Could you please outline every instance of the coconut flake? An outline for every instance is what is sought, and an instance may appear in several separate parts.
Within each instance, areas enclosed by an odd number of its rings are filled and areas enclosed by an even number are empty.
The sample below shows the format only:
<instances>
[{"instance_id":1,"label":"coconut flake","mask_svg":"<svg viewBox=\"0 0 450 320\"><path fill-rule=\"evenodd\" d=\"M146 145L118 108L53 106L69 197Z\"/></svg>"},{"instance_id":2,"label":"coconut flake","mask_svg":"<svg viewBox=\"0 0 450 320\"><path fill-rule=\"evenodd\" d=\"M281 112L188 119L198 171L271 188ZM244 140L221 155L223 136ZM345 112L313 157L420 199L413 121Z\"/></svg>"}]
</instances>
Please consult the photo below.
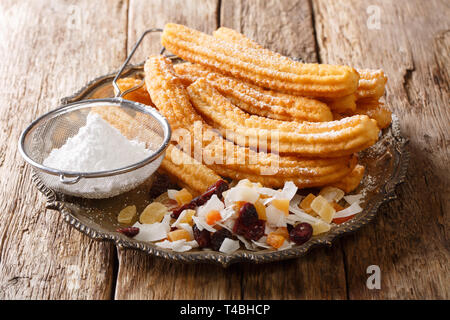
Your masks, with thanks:
<instances>
[{"instance_id":1,"label":"coconut flake","mask_svg":"<svg viewBox=\"0 0 450 320\"><path fill-rule=\"evenodd\" d=\"M354 215L358 213L362 212L363 209L360 207L358 202L354 202L354 203L349 206L349 207L339 211L335 213L334 217L332 218L342 218Z\"/></svg>"},{"instance_id":2,"label":"coconut flake","mask_svg":"<svg viewBox=\"0 0 450 320\"><path fill-rule=\"evenodd\" d=\"M289 240L285 240L283 243L277 250L280 251L292 248L293 244L294 243L287 241Z\"/></svg>"},{"instance_id":3,"label":"coconut flake","mask_svg":"<svg viewBox=\"0 0 450 320\"><path fill-rule=\"evenodd\" d=\"M293 198L292 198L290 202L290 206L299 208L299 204L300 204L304 197L298 194L295 194Z\"/></svg>"},{"instance_id":4,"label":"coconut flake","mask_svg":"<svg viewBox=\"0 0 450 320\"><path fill-rule=\"evenodd\" d=\"M236 235L239 240L245 245L246 249L251 250L255 250L255 248L251 242L250 242L244 237L240 235Z\"/></svg>"},{"instance_id":5,"label":"coconut flake","mask_svg":"<svg viewBox=\"0 0 450 320\"><path fill-rule=\"evenodd\" d=\"M137 222L132 226L134 227L138 227L139 229L139 233L133 238L140 241L156 241L164 239L167 237L168 229L166 223L141 224Z\"/></svg>"},{"instance_id":6,"label":"coconut flake","mask_svg":"<svg viewBox=\"0 0 450 320\"><path fill-rule=\"evenodd\" d=\"M221 245L219 249L219 251L227 254L230 254L234 252L240 248L240 244L238 240L233 240L229 238L225 238Z\"/></svg>"},{"instance_id":7,"label":"coconut flake","mask_svg":"<svg viewBox=\"0 0 450 320\"><path fill-rule=\"evenodd\" d=\"M243 201L247 202L254 203L259 199L259 195L255 188L251 188L246 186L236 186L235 188L229 189L224 199L226 205L228 206L236 202Z\"/></svg>"},{"instance_id":8,"label":"coconut flake","mask_svg":"<svg viewBox=\"0 0 450 320\"><path fill-rule=\"evenodd\" d=\"M283 212L272 205L269 205L266 209L267 223L274 226L279 227L286 227L286 217Z\"/></svg>"},{"instance_id":9,"label":"coconut flake","mask_svg":"<svg viewBox=\"0 0 450 320\"><path fill-rule=\"evenodd\" d=\"M276 196L277 199L286 199L290 201L295 195L298 189L296 185L291 181L287 181L284 186L281 192L278 192Z\"/></svg>"},{"instance_id":10,"label":"coconut flake","mask_svg":"<svg viewBox=\"0 0 450 320\"><path fill-rule=\"evenodd\" d=\"M180 239L182 240L177 240L172 242L167 240L165 240L161 242L156 243L157 246L168 249L172 249L174 251L179 252L183 252L188 251L192 249L192 246L188 245L185 239Z\"/></svg>"},{"instance_id":11,"label":"coconut flake","mask_svg":"<svg viewBox=\"0 0 450 320\"><path fill-rule=\"evenodd\" d=\"M222 218L220 221L225 221L232 217L236 214L236 212L234 208L234 205L226 207L220 211L220 214Z\"/></svg>"},{"instance_id":12,"label":"coconut flake","mask_svg":"<svg viewBox=\"0 0 450 320\"><path fill-rule=\"evenodd\" d=\"M361 194L357 194L355 195L350 195L344 196L345 201L351 205L356 202L358 202L359 203L363 197L363 195Z\"/></svg>"},{"instance_id":13,"label":"coconut flake","mask_svg":"<svg viewBox=\"0 0 450 320\"><path fill-rule=\"evenodd\" d=\"M216 194L214 194L204 205L198 208L197 212L197 216L202 217L203 217L208 213L213 210L216 210L220 212L221 210L225 208L224 203L218 198Z\"/></svg>"},{"instance_id":14,"label":"coconut flake","mask_svg":"<svg viewBox=\"0 0 450 320\"><path fill-rule=\"evenodd\" d=\"M292 225L296 222L306 222L312 224L320 222L321 220L310 215L304 211L297 207L298 208L292 207L290 207L290 212L294 213L292 214L294 215L291 214L286 217L287 222Z\"/></svg>"},{"instance_id":15,"label":"coconut flake","mask_svg":"<svg viewBox=\"0 0 450 320\"><path fill-rule=\"evenodd\" d=\"M193 216L192 218L198 229L201 231L204 229L209 230L207 231L213 232L217 231L217 230L213 228L213 227L206 223L204 217L199 217Z\"/></svg>"},{"instance_id":16,"label":"coconut flake","mask_svg":"<svg viewBox=\"0 0 450 320\"><path fill-rule=\"evenodd\" d=\"M265 236L263 237L261 237L258 241L252 240L252 241L256 246L268 249L269 249L273 248L271 246L267 244L267 237Z\"/></svg>"},{"instance_id":17,"label":"coconut flake","mask_svg":"<svg viewBox=\"0 0 450 320\"><path fill-rule=\"evenodd\" d=\"M191 225L187 223L180 223L179 226L179 228L181 228L185 230L190 234L192 240L194 238L193 229Z\"/></svg>"},{"instance_id":18,"label":"coconut flake","mask_svg":"<svg viewBox=\"0 0 450 320\"><path fill-rule=\"evenodd\" d=\"M181 222L185 217L187 212L187 210L183 210L180 214L177 219L171 226L172 227L178 227Z\"/></svg>"}]
</instances>

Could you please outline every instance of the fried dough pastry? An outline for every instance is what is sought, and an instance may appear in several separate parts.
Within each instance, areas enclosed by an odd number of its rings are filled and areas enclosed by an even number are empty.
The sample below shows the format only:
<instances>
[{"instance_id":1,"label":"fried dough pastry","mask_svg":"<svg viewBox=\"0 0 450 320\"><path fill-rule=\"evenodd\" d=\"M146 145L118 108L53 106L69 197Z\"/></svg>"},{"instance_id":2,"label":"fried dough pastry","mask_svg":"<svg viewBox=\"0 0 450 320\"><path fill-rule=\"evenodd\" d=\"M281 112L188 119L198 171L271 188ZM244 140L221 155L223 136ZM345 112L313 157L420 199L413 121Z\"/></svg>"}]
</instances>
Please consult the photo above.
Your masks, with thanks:
<instances>
[{"instance_id":1,"label":"fried dough pastry","mask_svg":"<svg viewBox=\"0 0 450 320\"><path fill-rule=\"evenodd\" d=\"M204 79L202 77L187 88L194 107L207 121L238 144L244 142L246 146L257 147L261 137L271 139L273 132L277 133L278 152L285 154L294 154L305 157L333 158L333 157L349 155L362 150L374 144L378 139L379 130L375 122L366 116L353 116L340 121L324 122L319 123L305 122L301 123L275 120L248 114L234 106ZM234 134L230 134L230 129Z\"/></svg>"},{"instance_id":2,"label":"fried dough pastry","mask_svg":"<svg viewBox=\"0 0 450 320\"><path fill-rule=\"evenodd\" d=\"M262 87L298 95L318 97L342 97L353 93L357 90L359 76L355 69L347 66L320 64L307 64L294 61L286 57L272 53L268 49L244 47L232 42L228 42L189 28L185 26L169 23L165 27L161 37L162 45L168 50L187 61L203 65L221 73L247 81Z\"/></svg>"},{"instance_id":3,"label":"fried dough pastry","mask_svg":"<svg viewBox=\"0 0 450 320\"><path fill-rule=\"evenodd\" d=\"M366 100L362 101L358 101L357 106L355 113L361 115L366 115L373 119L377 121L377 124L380 129L384 129L390 125L392 121L392 112L384 106L385 105L381 102L373 100Z\"/></svg>"},{"instance_id":4,"label":"fried dough pastry","mask_svg":"<svg viewBox=\"0 0 450 320\"><path fill-rule=\"evenodd\" d=\"M357 90L356 95L357 100L363 100L368 99L375 100L379 100L380 97L384 95L385 90L385 86L387 82L387 78L382 70L358 69L360 77Z\"/></svg>"},{"instance_id":5,"label":"fried dough pastry","mask_svg":"<svg viewBox=\"0 0 450 320\"><path fill-rule=\"evenodd\" d=\"M347 193L349 193L356 189L359 185L364 176L365 168L365 167L361 165L357 165L350 174L345 177L340 181L336 183L334 183L331 185L342 190Z\"/></svg>"},{"instance_id":6,"label":"fried dough pastry","mask_svg":"<svg viewBox=\"0 0 450 320\"><path fill-rule=\"evenodd\" d=\"M332 111L340 113L347 111L354 111L356 106L355 101L357 100L372 99L377 100L384 94L387 78L382 70L357 69L359 76L358 88L355 94L333 99L327 99L326 101ZM222 27L213 32L214 37L228 42L237 44L241 47L246 47L256 49L263 49L263 47L256 42L248 38L244 35L232 29ZM280 54L270 51L269 51L273 56L282 57Z\"/></svg>"},{"instance_id":7,"label":"fried dough pastry","mask_svg":"<svg viewBox=\"0 0 450 320\"><path fill-rule=\"evenodd\" d=\"M153 106L151 101L150 96L144 85L123 96L123 98L129 100L148 105ZM117 79L117 84L119 88L122 92L137 86L140 85L143 80L138 79L129 77L125 78Z\"/></svg>"},{"instance_id":8,"label":"fried dough pastry","mask_svg":"<svg viewBox=\"0 0 450 320\"><path fill-rule=\"evenodd\" d=\"M189 85L200 78L205 78L210 84L235 105L246 112L257 115L273 119L288 121L308 121L312 122L331 121L332 117L331 111L326 104L317 100L286 94L279 93L269 90L265 90L228 76L224 76L198 64L183 63L174 65L175 71L185 85Z\"/></svg>"},{"instance_id":9,"label":"fried dough pastry","mask_svg":"<svg viewBox=\"0 0 450 320\"><path fill-rule=\"evenodd\" d=\"M204 152L203 160L206 165L221 175L235 179L238 175L255 176L263 175L265 186L278 185L280 181L294 180L300 187L326 185L340 180L352 171L356 163L356 158L352 156L342 157L335 159L300 159L296 157L285 157L252 150L248 148L238 146L225 139L206 123L191 105L188 94L180 79L176 77L170 60L162 56L151 56L145 64L146 84L152 100L161 113L165 115L173 129L182 128L192 134L192 145L199 145ZM197 122L201 124L200 133L204 136L212 137L212 139L196 139ZM272 164L276 164L276 172L268 175L264 170L271 169ZM218 162L213 161L215 156L221 156ZM222 158L225 152L225 159Z\"/></svg>"}]
</instances>

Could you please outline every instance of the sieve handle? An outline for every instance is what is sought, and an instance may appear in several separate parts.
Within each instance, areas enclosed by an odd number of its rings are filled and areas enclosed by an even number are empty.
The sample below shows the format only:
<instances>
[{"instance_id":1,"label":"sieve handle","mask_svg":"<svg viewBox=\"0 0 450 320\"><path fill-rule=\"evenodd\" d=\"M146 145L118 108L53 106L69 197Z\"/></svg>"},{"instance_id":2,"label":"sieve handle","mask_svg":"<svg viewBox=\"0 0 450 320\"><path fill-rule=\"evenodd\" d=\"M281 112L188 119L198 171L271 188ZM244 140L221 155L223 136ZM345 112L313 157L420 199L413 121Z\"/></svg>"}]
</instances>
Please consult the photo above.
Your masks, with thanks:
<instances>
[{"instance_id":1,"label":"sieve handle","mask_svg":"<svg viewBox=\"0 0 450 320\"><path fill-rule=\"evenodd\" d=\"M122 92L117 84L117 81L128 64L135 52L146 35L150 33L158 32L162 32L164 30L156 28L152 28L147 30L143 33L135 44L127 58L116 75L112 82L116 93L115 97L121 97L128 93L137 89L143 86L144 82L143 81L138 85L123 92Z\"/></svg>"},{"instance_id":2,"label":"sieve handle","mask_svg":"<svg viewBox=\"0 0 450 320\"><path fill-rule=\"evenodd\" d=\"M63 175L65 174L62 174L58 177L60 177L60 181L61 183L70 185L75 184L81 180L82 176L77 176L72 178L68 178Z\"/></svg>"}]
</instances>

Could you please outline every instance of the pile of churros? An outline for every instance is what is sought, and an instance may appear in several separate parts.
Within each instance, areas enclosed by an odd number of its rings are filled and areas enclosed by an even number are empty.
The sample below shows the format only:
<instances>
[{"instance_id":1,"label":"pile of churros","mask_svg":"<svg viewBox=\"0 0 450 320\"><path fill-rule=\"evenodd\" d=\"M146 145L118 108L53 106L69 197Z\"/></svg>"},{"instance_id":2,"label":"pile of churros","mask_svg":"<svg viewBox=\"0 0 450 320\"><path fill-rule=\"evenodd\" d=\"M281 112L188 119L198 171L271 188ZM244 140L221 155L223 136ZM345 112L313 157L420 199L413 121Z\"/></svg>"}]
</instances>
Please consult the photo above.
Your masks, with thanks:
<instances>
[{"instance_id":1,"label":"pile of churros","mask_svg":"<svg viewBox=\"0 0 450 320\"><path fill-rule=\"evenodd\" d=\"M170 52L185 61L173 65L172 60L162 55L149 57L145 64L145 86L128 94L124 98L153 106L166 117L173 131L173 138L161 167L165 172L193 194L200 194L220 179L239 180L245 179L272 188L282 188L286 181L291 181L299 188L334 186L348 193L357 187L364 175L364 167L358 163L357 153L375 144L379 138L380 130L389 126L391 122L391 113L380 100L384 94L387 79L382 70L357 70L349 66L302 63L266 49L236 31L224 27L217 29L212 36L182 25L169 23L165 27L161 37L162 45ZM118 82L121 91L135 86L141 80L126 78Z\"/></svg>"}]
</instances>

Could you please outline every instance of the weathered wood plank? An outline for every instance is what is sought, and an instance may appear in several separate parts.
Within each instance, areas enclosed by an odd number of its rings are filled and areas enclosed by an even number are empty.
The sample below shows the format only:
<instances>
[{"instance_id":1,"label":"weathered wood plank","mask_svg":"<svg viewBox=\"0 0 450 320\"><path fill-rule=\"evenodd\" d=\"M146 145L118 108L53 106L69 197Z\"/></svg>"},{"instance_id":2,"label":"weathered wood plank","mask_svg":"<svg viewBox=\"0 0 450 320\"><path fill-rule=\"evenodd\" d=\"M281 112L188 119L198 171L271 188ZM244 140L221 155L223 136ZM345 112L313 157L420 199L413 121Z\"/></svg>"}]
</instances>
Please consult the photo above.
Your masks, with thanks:
<instances>
[{"instance_id":1,"label":"weathered wood plank","mask_svg":"<svg viewBox=\"0 0 450 320\"><path fill-rule=\"evenodd\" d=\"M115 299L240 299L240 278L239 269L235 267L227 269L210 265L183 265L148 256L144 253L128 250L119 250L118 256L119 260L119 271L117 279ZM211 32L217 28L217 1L187 1L178 0L164 1L139 1L131 0L129 14L129 35L128 48L130 48L145 29L155 27L163 27L165 23L171 22L181 23L206 32ZM137 55L135 61L141 61L150 54L159 53L160 47L159 35L145 40Z\"/></svg>"},{"instance_id":2,"label":"weathered wood plank","mask_svg":"<svg viewBox=\"0 0 450 320\"><path fill-rule=\"evenodd\" d=\"M448 166L449 158L448 147L450 139L448 128L450 122L449 97L449 65L450 23L448 19L449 5L444 1L338 1L316 0L314 4L316 28L322 61L330 63L345 63L358 67L383 68L388 76L387 104L399 117L404 134L410 139L411 160L405 184L398 189L399 200L394 201L380 209L380 216L375 222L343 240L348 274L349 297L353 299L402 298L426 299L437 298L446 299L450 298L449 275L449 241L447 231L449 227L449 177ZM366 268L373 264L381 266L381 290L367 290L366 285ZM377 18L380 23L377 29Z\"/></svg>"},{"instance_id":3,"label":"weathered wood plank","mask_svg":"<svg viewBox=\"0 0 450 320\"><path fill-rule=\"evenodd\" d=\"M57 106L60 98L73 92L92 78L116 68L125 57L126 1L116 2L83 0L70 2L62 1L29 2L1 1L0 6L0 81L2 85L0 91L0 269L0 299L106 299L111 297L114 249L111 244L93 241L65 224L56 212L45 210L44 204L45 200L31 184L29 166L25 165L17 150L17 143L21 130L39 115Z\"/></svg>"},{"instance_id":4,"label":"weathered wood plank","mask_svg":"<svg viewBox=\"0 0 450 320\"><path fill-rule=\"evenodd\" d=\"M247 264L243 266L243 299L343 299L347 298L346 291L345 274L341 244L337 240L331 249L323 248L314 250L307 256L299 259L265 265L253 265ZM317 61L311 8L308 1L241 1L222 1L221 20L221 25L235 29L253 39L269 49L291 56L301 57L306 61L313 62Z\"/></svg>"}]
</instances>

